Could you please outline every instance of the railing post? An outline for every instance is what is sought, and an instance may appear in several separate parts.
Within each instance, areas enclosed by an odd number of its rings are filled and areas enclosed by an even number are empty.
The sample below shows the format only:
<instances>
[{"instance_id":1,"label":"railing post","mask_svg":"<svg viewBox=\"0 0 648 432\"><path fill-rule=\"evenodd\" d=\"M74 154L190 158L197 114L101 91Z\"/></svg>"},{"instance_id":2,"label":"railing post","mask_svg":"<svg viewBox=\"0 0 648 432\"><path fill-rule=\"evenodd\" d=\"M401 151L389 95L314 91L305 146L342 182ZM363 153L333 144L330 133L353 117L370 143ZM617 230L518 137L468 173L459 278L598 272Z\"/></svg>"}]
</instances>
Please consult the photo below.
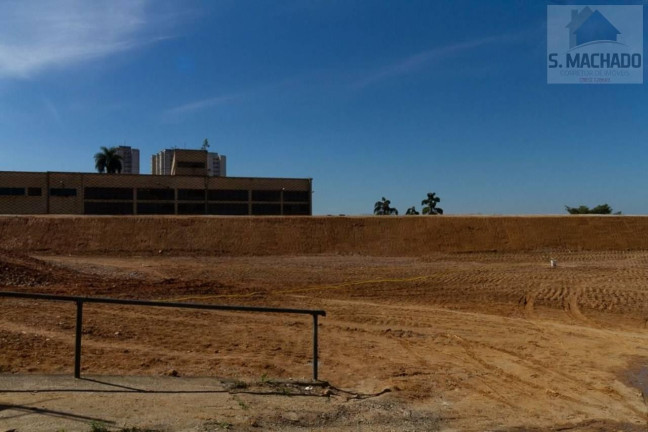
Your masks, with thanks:
<instances>
[{"instance_id":1,"label":"railing post","mask_svg":"<svg viewBox=\"0 0 648 432\"><path fill-rule=\"evenodd\" d=\"M313 315L313 381L318 381L318 316L315 312Z\"/></svg>"},{"instance_id":2,"label":"railing post","mask_svg":"<svg viewBox=\"0 0 648 432\"><path fill-rule=\"evenodd\" d=\"M326 316L326 312L322 310L314 310L279 308L269 308L250 306L213 305L207 304L131 300L110 298L68 296L0 291L0 299L5 297L41 300L63 301L76 303L76 320L75 339L74 378L81 378L82 335L83 331L83 303L114 304L144 306L152 306L170 308L179 308L251 312L284 313L305 315L310 314L313 318L313 380L318 382L318 366L319 360L318 351L318 315Z\"/></svg>"},{"instance_id":3,"label":"railing post","mask_svg":"<svg viewBox=\"0 0 648 432\"><path fill-rule=\"evenodd\" d=\"M74 377L76 378L80 378L81 366L81 347L82 331L83 309L83 301L77 299L76 304L77 309L76 318L76 326L75 349L75 354Z\"/></svg>"}]
</instances>

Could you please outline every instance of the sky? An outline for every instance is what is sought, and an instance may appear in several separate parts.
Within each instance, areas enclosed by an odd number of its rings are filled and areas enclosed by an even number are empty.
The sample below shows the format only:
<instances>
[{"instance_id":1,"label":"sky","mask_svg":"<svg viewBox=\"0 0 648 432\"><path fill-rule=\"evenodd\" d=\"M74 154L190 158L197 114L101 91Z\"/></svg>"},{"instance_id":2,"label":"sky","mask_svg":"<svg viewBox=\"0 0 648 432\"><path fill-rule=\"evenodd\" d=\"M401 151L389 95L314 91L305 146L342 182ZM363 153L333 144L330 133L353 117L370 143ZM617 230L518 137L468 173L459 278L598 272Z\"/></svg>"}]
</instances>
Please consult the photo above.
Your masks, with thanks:
<instances>
[{"instance_id":1,"label":"sky","mask_svg":"<svg viewBox=\"0 0 648 432\"><path fill-rule=\"evenodd\" d=\"M436 192L446 214L564 214L564 206L608 204L625 214L648 214L648 94L645 85L547 85L547 3L535 0L272 0L155 1L141 0L4 0L0 2L0 171L94 171L93 155L103 146L129 145L141 150L141 173L150 173L150 155L169 147L197 149L207 137L211 150L227 156L228 176L313 178L313 214L369 214L380 197L387 197L403 215L408 207L420 205L428 192Z\"/></svg>"}]
</instances>

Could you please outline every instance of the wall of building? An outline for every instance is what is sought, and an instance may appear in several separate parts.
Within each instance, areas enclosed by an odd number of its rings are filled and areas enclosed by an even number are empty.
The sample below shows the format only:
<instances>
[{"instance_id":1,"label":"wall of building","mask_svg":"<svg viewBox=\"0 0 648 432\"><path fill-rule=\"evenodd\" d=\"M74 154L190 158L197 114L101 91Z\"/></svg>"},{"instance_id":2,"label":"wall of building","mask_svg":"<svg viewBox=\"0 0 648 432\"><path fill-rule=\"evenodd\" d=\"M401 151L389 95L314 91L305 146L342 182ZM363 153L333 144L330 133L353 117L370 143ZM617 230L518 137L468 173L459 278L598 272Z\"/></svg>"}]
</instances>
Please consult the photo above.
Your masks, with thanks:
<instances>
[{"instance_id":1,"label":"wall of building","mask_svg":"<svg viewBox=\"0 0 648 432\"><path fill-rule=\"evenodd\" d=\"M152 156L151 163L151 173L154 175L197 175L220 176L226 176L226 156L213 152L207 152L203 150L166 149ZM203 165L200 169L198 166L190 167L185 165L193 163L199 163ZM185 166L179 166L178 162L184 163ZM202 171L206 169L206 173Z\"/></svg>"},{"instance_id":2,"label":"wall of building","mask_svg":"<svg viewBox=\"0 0 648 432\"><path fill-rule=\"evenodd\" d=\"M46 177L40 173L27 173L7 172L0 175L0 208L4 214L48 214L47 201L44 197L47 193L47 188Z\"/></svg>"},{"instance_id":3,"label":"wall of building","mask_svg":"<svg viewBox=\"0 0 648 432\"><path fill-rule=\"evenodd\" d=\"M132 175L112 174L0 172L0 214L102 214L125 215L141 214L236 215L312 215L312 204L311 179L258 178Z\"/></svg>"},{"instance_id":4,"label":"wall of building","mask_svg":"<svg viewBox=\"0 0 648 432\"><path fill-rule=\"evenodd\" d=\"M175 150L173 157L171 171L171 175L194 176L208 176L208 154L206 151L186 150Z\"/></svg>"}]
</instances>

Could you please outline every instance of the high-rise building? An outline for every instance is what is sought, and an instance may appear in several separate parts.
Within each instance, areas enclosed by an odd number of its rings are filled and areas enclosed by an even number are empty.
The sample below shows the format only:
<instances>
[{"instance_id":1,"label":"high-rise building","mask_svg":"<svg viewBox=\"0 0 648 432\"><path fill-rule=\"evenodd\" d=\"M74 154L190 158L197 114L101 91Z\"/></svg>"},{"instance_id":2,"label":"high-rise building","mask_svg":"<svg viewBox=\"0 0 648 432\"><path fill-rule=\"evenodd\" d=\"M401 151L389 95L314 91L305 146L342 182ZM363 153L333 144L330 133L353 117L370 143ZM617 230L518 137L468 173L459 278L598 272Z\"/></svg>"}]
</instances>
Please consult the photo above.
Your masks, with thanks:
<instances>
[{"instance_id":1,"label":"high-rise building","mask_svg":"<svg viewBox=\"0 0 648 432\"><path fill-rule=\"evenodd\" d=\"M171 168L175 150L173 149L166 149L152 156L152 162L151 173L154 175L171 175Z\"/></svg>"},{"instance_id":2,"label":"high-rise building","mask_svg":"<svg viewBox=\"0 0 648 432\"><path fill-rule=\"evenodd\" d=\"M152 156L151 173L154 175L204 175L212 177L226 177L226 157L217 153L203 150L165 149Z\"/></svg>"},{"instance_id":3,"label":"high-rise building","mask_svg":"<svg viewBox=\"0 0 648 432\"><path fill-rule=\"evenodd\" d=\"M120 146L116 148L116 153L121 156L122 160L122 174L140 174L140 165L139 150L128 146Z\"/></svg>"},{"instance_id":4,"label":"high-rise building","mask_svg":"<svg viewBox=\"0 0 648 432\"><path fill-rule=\"evenodd\" d=\"M208 153L207 166L209 176L217 176L226 177L226 155L220 155L217 153Z\"/></svg>"}]
</instances>

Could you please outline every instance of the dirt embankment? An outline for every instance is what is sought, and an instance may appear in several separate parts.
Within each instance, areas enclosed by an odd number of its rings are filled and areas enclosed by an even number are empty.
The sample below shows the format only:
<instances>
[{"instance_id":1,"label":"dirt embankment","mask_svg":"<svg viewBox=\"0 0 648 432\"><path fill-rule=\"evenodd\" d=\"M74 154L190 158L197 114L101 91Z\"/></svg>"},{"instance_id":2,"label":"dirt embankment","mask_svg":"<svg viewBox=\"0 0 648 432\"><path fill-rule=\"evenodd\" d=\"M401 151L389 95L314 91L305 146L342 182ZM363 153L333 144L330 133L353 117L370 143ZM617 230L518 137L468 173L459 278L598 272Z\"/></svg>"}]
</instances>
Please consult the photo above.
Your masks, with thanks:
<instances>
[{"instance_id":1,"label":"dirt embankment","mask_svg":"<svg viewBox=\"0 0 648 432\"><path fill-rule=\"evenodd\" d=\"M234 256L249 255L324 254L356 254L376 256L419 256L434 252L504 252L550 250L648 250L648 217L620 216L549 216L501 217L497 216L389 217L112 217L60 216L0 216L0 249L28 252L91 254L108 252L115 253L156 253L161 250L171 254L191 253Z\"/></svg>"}]
</instances>

